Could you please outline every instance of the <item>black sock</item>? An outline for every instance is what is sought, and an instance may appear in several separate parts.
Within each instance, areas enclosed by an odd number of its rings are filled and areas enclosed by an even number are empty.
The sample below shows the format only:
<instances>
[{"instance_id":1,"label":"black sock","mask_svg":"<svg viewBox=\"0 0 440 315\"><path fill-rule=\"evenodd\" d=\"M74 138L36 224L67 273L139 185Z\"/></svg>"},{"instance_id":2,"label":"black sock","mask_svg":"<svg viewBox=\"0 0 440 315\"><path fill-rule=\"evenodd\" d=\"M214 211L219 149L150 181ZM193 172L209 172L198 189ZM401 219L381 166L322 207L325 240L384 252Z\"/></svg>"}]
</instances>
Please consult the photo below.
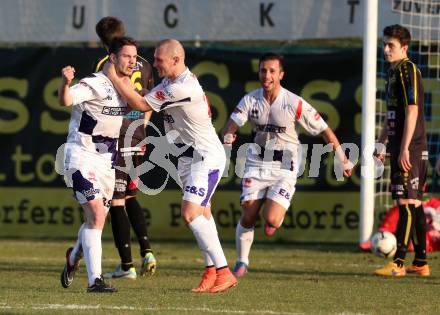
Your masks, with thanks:
<instances>
[{"instance_id":1,"label":"black sock","mask_svg":"<svg viewBox=\"0 0 440 315\"><path fill-rule=\"evenodd\" d=\"M115 245L118 250L121 261L121 268L125 271L129 270L133 265L132 257L131 253L130 236L130 227L128 219L123 206L112 206L110 209L111 223Z\"/></svg>"},{"instance_id":2,"label":"black sock","mask_svg":"<svg viewBox=\"0 0 440 315\"><path fill-rule=\"evenodd\" d=\"M412 204L407 204L405 205L399 205L399 217L397 225L396 237L397 241L397 250L393 260L399 267L403 266L408 245L412 233L415 209L415 206Z\"/></svg>"},{"instance_id":3,"label":"black sock","mask_svg":"<svg viewBox=\"0 0 440 315\"><path fill-rule=\"evenodd\" d=\"M141 257L145 257L148 252L152 252L150 243L148 238L147 229L147 225L143 210L138 202L135 197L133 197L126 200L126 209L128 217L139 242L140 250Z\"/></svg>"},{"instance_id":4,"label":"black sock","mask_svg":"<svg viewBox=\"0 0 440 315\"><path fill-rule=\"evenodd\" d=\"M417 266L422 266L427 264L426 255L426 219L423 207L422 205L415 208L414 231L412 237L413 244L414 246L415 256L413 264Z\"/></svg>"}]
</instances>

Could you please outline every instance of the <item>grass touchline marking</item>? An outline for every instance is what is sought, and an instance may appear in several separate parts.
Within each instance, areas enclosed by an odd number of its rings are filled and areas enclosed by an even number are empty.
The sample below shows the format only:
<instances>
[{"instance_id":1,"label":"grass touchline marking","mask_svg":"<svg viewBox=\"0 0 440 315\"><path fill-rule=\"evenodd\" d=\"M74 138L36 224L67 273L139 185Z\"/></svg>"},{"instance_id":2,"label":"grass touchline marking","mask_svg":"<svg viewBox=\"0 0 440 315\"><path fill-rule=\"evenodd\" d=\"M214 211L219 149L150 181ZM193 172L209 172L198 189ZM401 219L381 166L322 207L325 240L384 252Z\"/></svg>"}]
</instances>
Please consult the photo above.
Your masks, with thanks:
<instances>
[{"instance_id":1,"label":"grass touchline marking","mask_svg":"<svg viewBox=\"0 0 440 315\"><path fill-rule=\"evenodd\" d=\"M104 310L117 310L140 311L178 311L191 312L196 311L210 313L222 313L245 314L251 313L256 314L285 315L295 315L303 313L283 312L267 310L245 310L247 311L239 310L211 309L206 307L200 308L194 308L172 307L168 308L152 307L148 307L118 306L112 306L92 305L70 304L32 304L28 306L22 305L10 305L6 303L0 303L0 309L26 309L43 310L47 309L54 310L95 310L99 309Z\"/></svg>"}]
</instances>

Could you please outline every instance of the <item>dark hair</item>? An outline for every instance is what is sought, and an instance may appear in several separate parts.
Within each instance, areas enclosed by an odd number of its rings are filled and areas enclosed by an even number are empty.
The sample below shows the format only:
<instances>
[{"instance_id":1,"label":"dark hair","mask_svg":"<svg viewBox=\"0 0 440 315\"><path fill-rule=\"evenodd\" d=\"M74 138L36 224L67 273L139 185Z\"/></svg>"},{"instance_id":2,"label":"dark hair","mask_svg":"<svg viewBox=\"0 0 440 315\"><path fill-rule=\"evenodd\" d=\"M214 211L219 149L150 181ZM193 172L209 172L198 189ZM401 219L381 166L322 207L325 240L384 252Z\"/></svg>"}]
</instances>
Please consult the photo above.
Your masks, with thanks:
<instances>
[{"instance_id":1,"label":"dark hair","mask_svg":"<svg viewBox=\"0 0 440 315\"><path fill-rule=\"evenodd\" d=\"M135 46L137 49L138 45L137 43L133 38L129 37L115 37L111 42L109 48L109 54L113 53L117 55L122 48L122 47L127 45L130 46Z\"/></svg>"},{"instance_id":2,"label":"dark hair","mask_svg":"<svg viewBox=\"0 0 440 315\"><path fill-rule=\"evenodd\" d=\"M276 53L270 52L269 52L262 55L259 60L259 64L260 66L263 61L272 60L278 60L279 62L280 68L282 72L284 68L284 57L281 55Z\"/></svg>"},{"instance_id":3,"label":"dark hair","mask_svg":"<svg viewBox=\"0 0 440 315\"><path fill-rule=\"evenodd\" d=\"M101 19L96 25L96 32L103 44L107 47L109 47L114 37L121 37L125 35L125 28L123 22L119 19L112 16L108 16Z\"/></svg>"},{"instance_id":4,"label":"dark hair","mask_svg":"<svg viewBox=\"0 0 440 315\"><path fill-rule=\"evenodd\" d=\"M395 38L399 41L402 46L406 45L409 46L410 44L411 39L411 35L408 29L398 24L394 24L386 27L383 30L383 35L386 36L390 37Z\"/></svg>"}]
</instances>

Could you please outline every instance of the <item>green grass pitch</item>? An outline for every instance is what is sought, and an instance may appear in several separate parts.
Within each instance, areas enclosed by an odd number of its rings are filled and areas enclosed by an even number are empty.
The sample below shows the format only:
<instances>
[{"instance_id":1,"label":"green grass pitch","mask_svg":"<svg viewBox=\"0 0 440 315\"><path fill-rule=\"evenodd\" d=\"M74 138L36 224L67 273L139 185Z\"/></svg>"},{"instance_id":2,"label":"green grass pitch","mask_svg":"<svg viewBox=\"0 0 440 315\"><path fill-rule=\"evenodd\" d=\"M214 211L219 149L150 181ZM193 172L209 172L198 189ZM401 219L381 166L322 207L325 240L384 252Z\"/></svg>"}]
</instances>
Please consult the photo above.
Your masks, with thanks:
<instances>
[{"instance_id":1,"label":"green grass pitch","mask_svg":"<svg viewBox=\"0 0 440 315\"><path fill-rule=\"evenodd\" d=\"M425 278L410 276L398 279L390 279L373 276L372 271L387 261L368 253L362 253L355 250L354 246L342 245L312 245L256 243L251 253L251 267L249 273L239 281L238 285L225 293L215 294L194 294L189 289L198 284L203 266L203 262L195 243L153 242L159 268L154 276L135 280L117 280L111 281L120 291L114 294L86 294L86 274L84 263L70 289L63 289L58 279L64 264L65 249L73 242L65 241L0 240L0 313L15 314L266 314L270 315L309 314L440 314L439 292L440 288L440 253L429 254L432 276ZM112 242L108 241L103 244L103 272L111 270L118 264L118 257ZM232 242L223 246L231 266L234 262L235 252ZM133 243L133 254L139 267L137 244ZM411 252L408 259L409 263L413 257Z\"/></svg>"}]
</instances>

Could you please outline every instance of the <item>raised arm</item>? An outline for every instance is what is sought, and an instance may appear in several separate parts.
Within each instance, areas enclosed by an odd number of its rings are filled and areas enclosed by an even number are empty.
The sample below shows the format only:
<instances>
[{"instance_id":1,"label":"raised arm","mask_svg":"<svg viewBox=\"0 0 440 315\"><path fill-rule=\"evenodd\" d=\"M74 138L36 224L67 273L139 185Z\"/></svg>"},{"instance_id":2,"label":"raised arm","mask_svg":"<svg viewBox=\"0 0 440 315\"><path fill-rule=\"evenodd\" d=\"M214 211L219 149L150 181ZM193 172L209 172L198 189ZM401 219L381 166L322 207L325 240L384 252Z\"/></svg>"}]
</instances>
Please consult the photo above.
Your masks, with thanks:
<instances>
[{"instance_id":1,"label":"raised arm","mask_svg":"<svg viewBox=\"0 0 440 315\"><path fill-rule=\"evenodd\" d=\"M322 133L322 135L327 144L332 144L334 152L337 157L341 162L343 165L343 175L346 177L350 176L352 172L354 166L353 165L347 158L344 152L341 147L339 141L334 133L331 128L327 127Z\"/></svg>"},{"instance_id":2,"label":"raised arm","mask_svg":"<svg viewBox=\"0 0 440 315\"><path fill-rule=\"evenodd\" d=\"M131 108L144 112L150 111L153 109L142 96L132 88L132 83L128 77L119 77L116 73L114 65L110 62L107 62L103 68L103 72L112 82L118 92L127 102Z\"/></svg>"},{"instance_id":3,"label":"raised arm","mask_svg":"<svg viewBox=\"0 0 440 315\"><path fill-rule=\"evenodd\" d=\"M61 72L62 78L60 85L58 89L58 100L60 105L63 106L71 106L73 103L73 98L70 92L69 88L74 78L75 69L71 66L67 66L63 68Z\"/></svg>"}]
</instances>

